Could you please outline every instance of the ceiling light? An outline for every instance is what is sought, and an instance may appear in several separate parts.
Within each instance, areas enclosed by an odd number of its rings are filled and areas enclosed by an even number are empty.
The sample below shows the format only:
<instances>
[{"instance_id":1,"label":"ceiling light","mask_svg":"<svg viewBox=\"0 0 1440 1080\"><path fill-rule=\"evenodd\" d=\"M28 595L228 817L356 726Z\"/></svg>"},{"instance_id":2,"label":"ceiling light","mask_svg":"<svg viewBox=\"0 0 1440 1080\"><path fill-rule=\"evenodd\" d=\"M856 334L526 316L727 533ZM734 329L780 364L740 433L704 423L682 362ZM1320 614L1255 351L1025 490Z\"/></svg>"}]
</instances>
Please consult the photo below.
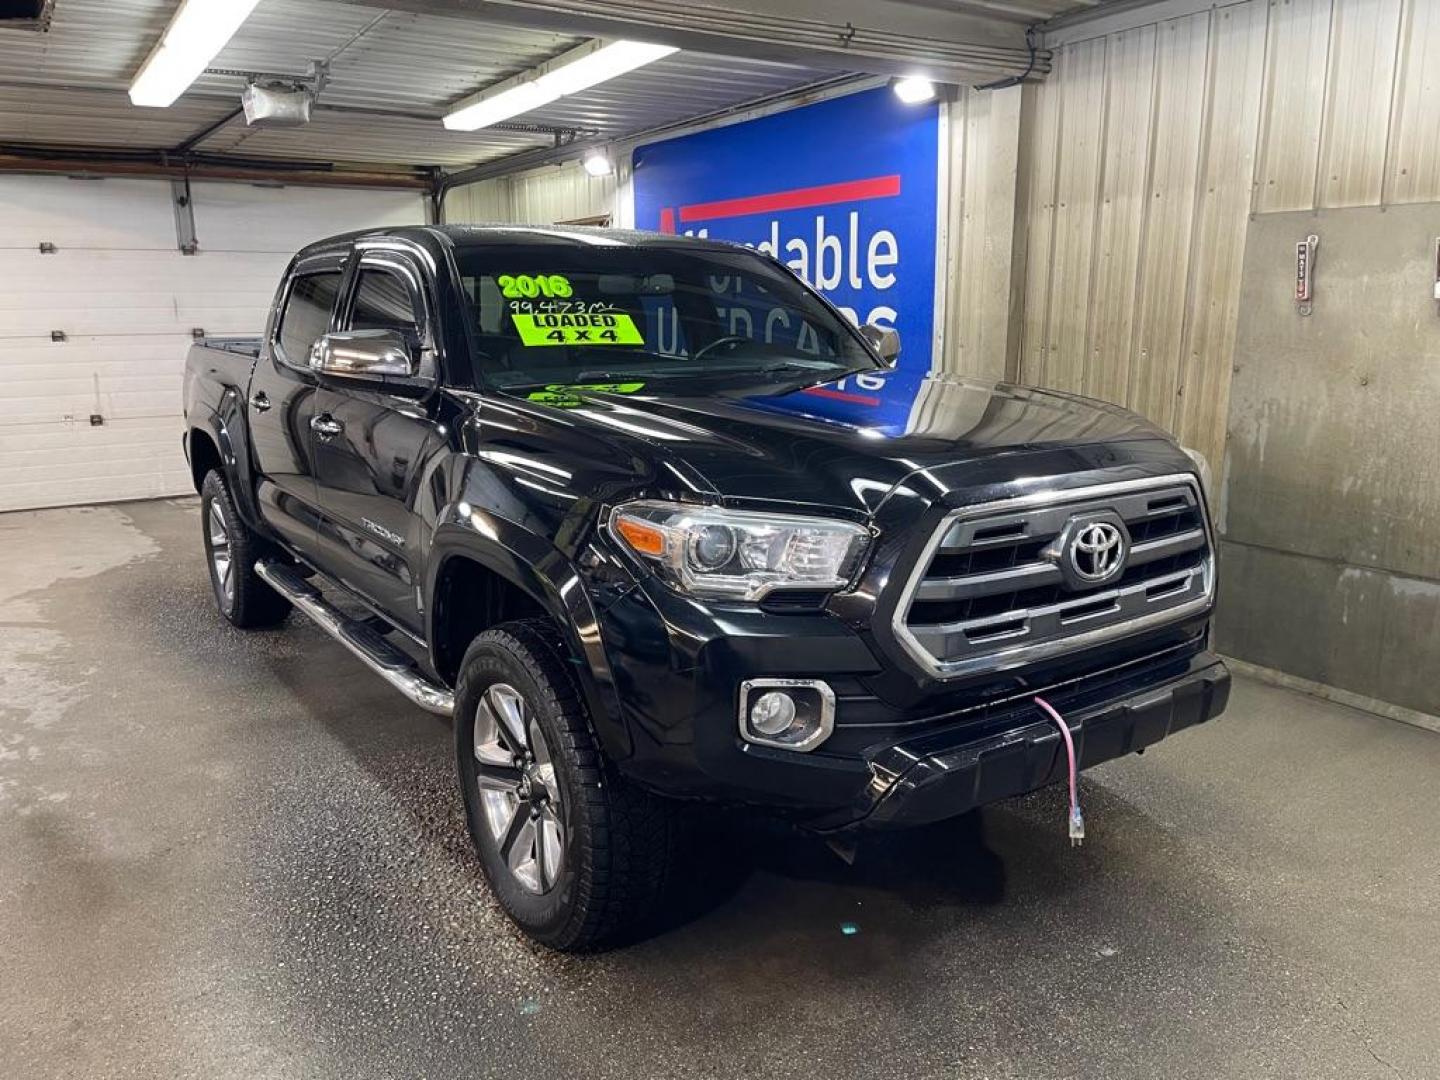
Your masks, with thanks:
<instances>
[{"instance_id":1,"label":"ceiling light","mask_svg":"<svg viewBox=\"0 0 1440 1080\"><path fill-rule=\"evenodd\" d=\"M663 58L677 51L676 47L626 40L620 40L604 46L586 56L552 70L538 80L543 84L549 84L561 95L574 94Z\"/></svg>"},{"instance_id":2,"label":"ceiling light","mask_svg":"<svg viewBox=\"0 0 1440 1080\"><path fill-rule=\"evenodd\" d=\"M613 171L613 167L608 156L599 150L588 152L582 162L583 168L590 176L599 177L610 175Z\"/></svg>"},{"instance_id":3,"label":"ceiling light","mask_svg":"<svg viewBox=\"0 0 1440 1080\"><path fill-rule=\"evenodd\" d=\"M442 120L446 129L468 131L487 127L528 111L532 111L558 99L559 94L550 91L536 82L522 82L494 96L480 100L446 115Z\"/></svg>"},{"instance_id":4,"label":"ceiling light","mask_svg":"<svg viewBox=\"0 0 1440 1080\"><path fill-rule=\"evenodd\" d=\"M607 43L596 40L564 54L528 73L509 80L463 101L443 118L444 127L451 130L474 131L543 106L563 96L575 94L676 52L675 47L624 40Z\"/></svg>"},{"instance_id":5,"label":"ceiling light","mask_svg":"<svg viewBox=\"0 0 1440 1080\"><path fill-rule=\"evenodd\" d=\"M932 100L936 95L936 89L934 83L926 78L918 76L911 76L896 80L892 85L893 92L905 104L919 104Z\"/></svg>"},{"instance_id":6,"label":"ceiling light","mask_svg":"<svg viewBox=\"0 0 1440 1080\"><path fill-rule=\"evenodd\" d=\"M259 0L184 0L129 88L130 100L137 106L166 107L172 104L206 68L239 28L257 4Z\"/></svg>"}]
</instances>

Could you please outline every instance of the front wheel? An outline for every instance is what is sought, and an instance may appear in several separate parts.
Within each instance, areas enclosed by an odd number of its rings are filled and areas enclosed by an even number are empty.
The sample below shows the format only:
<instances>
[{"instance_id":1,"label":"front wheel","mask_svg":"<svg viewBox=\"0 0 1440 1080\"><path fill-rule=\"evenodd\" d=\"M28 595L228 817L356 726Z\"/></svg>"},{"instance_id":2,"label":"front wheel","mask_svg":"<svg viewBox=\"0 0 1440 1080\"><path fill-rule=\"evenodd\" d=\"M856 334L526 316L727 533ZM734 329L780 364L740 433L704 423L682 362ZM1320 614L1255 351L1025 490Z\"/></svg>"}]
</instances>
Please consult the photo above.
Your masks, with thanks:
<instances>
[{"instance_id":1,"label":"front wheel","mask_svg":"<svg viewBox=\"0 0 1440 1080\"><path fill-rule=\"evenodd\" d=\"M262 541L246 524L237 511L221 474L213 469L205 476L201 488L201 515L205 549L212 587L218 609L235 626L247 629L273 626L283 620L291 609L291 604L255 573L254 566Z\"/></svg>"},{"instance_id":2,"label":"front wheel","mask_svg":"<svg viewBox=\"0 0 1440 1080\"><path fill-rule=\"evenodd\" d=\"M455 732L459 775L469 829L490 886L506 913L532 938L555 949L580 952L604 947L639 928L652 914L662 894L675 847L675 810L668 804L635 788L614 773L597 745L558 634L546 619L507 622L475 638L463 659L456 692Z\"/></svg>"}]
</instances>

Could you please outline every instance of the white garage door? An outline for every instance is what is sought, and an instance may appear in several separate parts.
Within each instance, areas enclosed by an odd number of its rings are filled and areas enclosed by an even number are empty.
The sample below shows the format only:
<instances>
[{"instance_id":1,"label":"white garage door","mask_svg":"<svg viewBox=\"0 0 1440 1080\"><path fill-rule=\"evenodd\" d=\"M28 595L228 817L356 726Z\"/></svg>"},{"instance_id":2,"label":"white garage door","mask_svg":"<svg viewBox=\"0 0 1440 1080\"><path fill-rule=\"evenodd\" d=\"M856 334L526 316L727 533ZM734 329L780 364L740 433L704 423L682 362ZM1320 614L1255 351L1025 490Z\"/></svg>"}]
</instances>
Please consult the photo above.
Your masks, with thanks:
<instances>
[{"instance_id":1,"label":"white garage door","mask_svg":"<svg viewBox=\"0 0 1440 1080\"><path fill-rule=\"evenodd\" d=\"M197 182L192 189L199 254L187 257L178 252L170 186L167 181L0 175L0 511L179 494L192 488L180 443L181 375L193 329L213 335L259 333L283 267L299 246L333 233L377 225L420 223L424 206L418 193L259 187Z\"/></svg>"}]
</instances>

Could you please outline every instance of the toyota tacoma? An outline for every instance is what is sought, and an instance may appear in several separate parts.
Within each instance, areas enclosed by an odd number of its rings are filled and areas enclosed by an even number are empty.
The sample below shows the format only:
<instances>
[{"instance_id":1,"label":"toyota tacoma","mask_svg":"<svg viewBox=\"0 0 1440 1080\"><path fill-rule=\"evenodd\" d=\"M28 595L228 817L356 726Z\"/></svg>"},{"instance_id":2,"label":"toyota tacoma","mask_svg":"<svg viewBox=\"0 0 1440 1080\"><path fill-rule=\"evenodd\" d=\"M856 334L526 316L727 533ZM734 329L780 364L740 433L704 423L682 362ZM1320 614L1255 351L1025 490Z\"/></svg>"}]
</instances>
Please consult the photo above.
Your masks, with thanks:
<instances>
[{"instance_id":1,"label":"toyota tacoma","mask_svg":"<svg viewBox=\"0 0 1440 1080\"><path fill-rule=\"evenodd\" d=\"M886 376L900 348L894 329L856 325L769 254L705 239L605 230L446 226L386 229L337 237L305 247L287 268L262 337L197 341L184 377L185 448L198 492L210 579L221 614L239 628L273 627L296 607L421 708L453 718L459 784L479 863L502 907L532 938L558 949L596 949L637 928L661 897L687 803L757 809L828 837L934 822L1056 782L1219 714L1230 677L1207 643L1217 573L1200 458L1133 413L1079 397L1017 386L931 378L906 423L834 419L837 381Z\"/></svg>"}]
</instances>

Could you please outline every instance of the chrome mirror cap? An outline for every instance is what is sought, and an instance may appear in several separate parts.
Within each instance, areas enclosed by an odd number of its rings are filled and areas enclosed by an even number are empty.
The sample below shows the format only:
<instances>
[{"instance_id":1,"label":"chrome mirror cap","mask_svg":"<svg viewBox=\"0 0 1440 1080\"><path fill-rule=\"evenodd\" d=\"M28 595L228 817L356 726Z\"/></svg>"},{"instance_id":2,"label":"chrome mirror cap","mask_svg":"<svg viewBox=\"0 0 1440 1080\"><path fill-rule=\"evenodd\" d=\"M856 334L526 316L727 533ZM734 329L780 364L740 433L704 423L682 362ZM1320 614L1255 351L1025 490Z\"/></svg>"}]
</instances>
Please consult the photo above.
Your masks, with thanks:
<instances>
[{"instance_id":1,"label":"chrome mirror cap","mask_svg":"<svg viewBox=\"0 0 1440 1080\"><path fill-rule=\"evenodd\" d=\"M309 363L312 370L321 374L377 381L389 378L412 378L418 373L417 349L400 331L385 329L369 329L327 334L317 340L312 348Z\"/></svg>"},{"instance_id":2,"label":"chrome mirror cap","mask_svg":"<svg viewBox=\"0 0 1440 1080\"><path fill-rule=\"evenodd\" d=\"M899 332L893 328L882 327L873 323L868 323L858 328L861 335L887 368L894 368L897 362L901 345Z\"/></svg>"}]
</instances>

